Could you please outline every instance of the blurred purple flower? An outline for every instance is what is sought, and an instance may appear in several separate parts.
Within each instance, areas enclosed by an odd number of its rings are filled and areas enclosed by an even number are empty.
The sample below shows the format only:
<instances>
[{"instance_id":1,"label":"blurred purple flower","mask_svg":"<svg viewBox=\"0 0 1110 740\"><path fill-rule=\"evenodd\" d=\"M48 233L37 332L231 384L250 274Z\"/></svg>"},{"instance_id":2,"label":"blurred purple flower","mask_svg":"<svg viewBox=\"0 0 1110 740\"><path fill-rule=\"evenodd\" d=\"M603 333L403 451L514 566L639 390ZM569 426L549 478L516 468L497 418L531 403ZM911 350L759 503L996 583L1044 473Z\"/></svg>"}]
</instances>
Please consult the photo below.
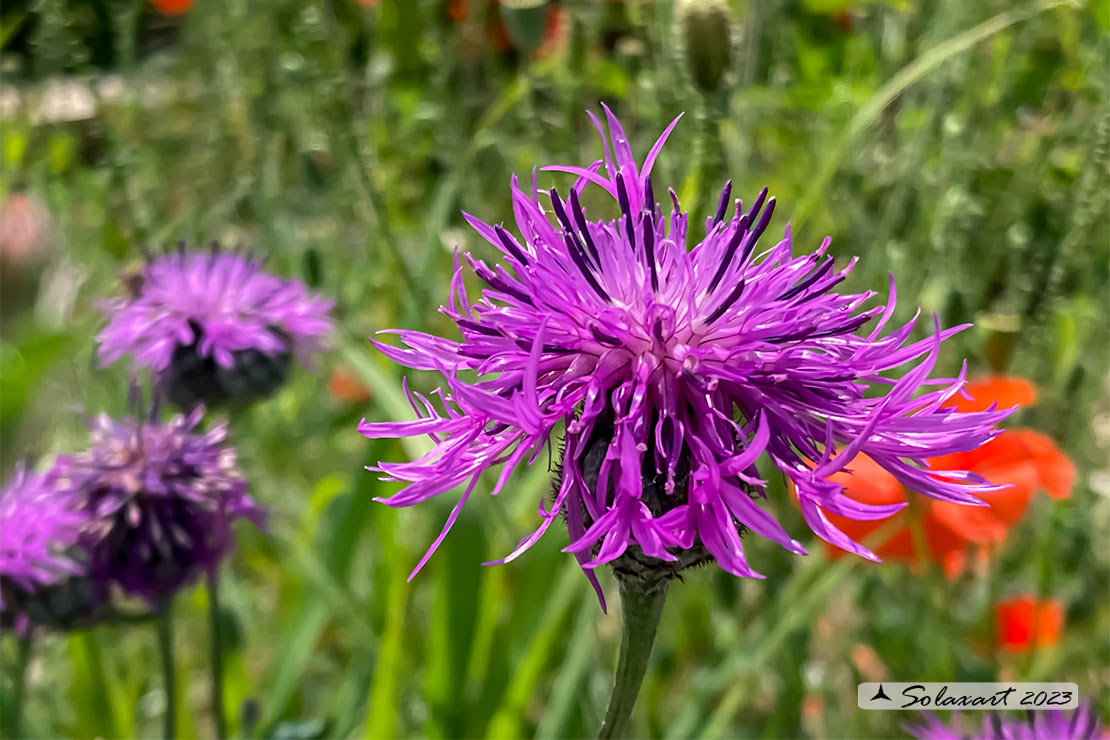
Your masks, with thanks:
<instances>
[{"instance_id":1,"label":"blurred purple flower","mask_svg":"<svg viewBox=\"0 0 1110 740\"><path fill-rule=\"evenodd\" d=\"M177 415L166 424L143 423L130 419L116 422L102 414L92 422L93 443L87 453L59 457L55 469L60 484L72 488L90 517L82 528L80 542L89 555L89 573L100 585L115 586L156 606L203 572L218 567L233 545L232 521L243 516L261 527L265 514L247 494L247 484L239 472L234 450L226 444L227 427L223 423L202 434L194 432L204 410L200 406L187 416Z\"/></svg>"},{"instance_id":2,"label":"blurred purple flower","mask_svg":"<svg viewBox=\"0 0 1110 740\"><path fill-rule=\"evenodd\" d=\"M201 401L208 404L251 400L269 395L284 381L291 353L306 354L322 347L322 338L331 330L331 302L310 293L300 281L282 279L264 272L259 262L238 253L220 252L215 245L211 251L181 251L152 258L133 282L132 294L104 302L103 307L110 323L98 336L101 365L107 365L129 353L137 365L149 367L167 387L171 400L186 409Z\"/></svg>"},{"instance_id":3,"label":"blurred purple flower","mask_svg":"<svg viewBox=\"0 0 1110 740\"><path fill-rule=\"evenodd\" d=\"M91 621L101 599L84 577L86 569L78 544L82 527L89 518L72 491L59 483L52 474L42 475L26 471L21 466L0 495L0 622L25 633L32 622L62 628Z\"/></svg>"},{"instance_id":4,"label":"blurred purple flower","mask_svg":"<svg viewBox=\"0 0 1110 740\"><path fill-rule=\"evenodd\" d=\"M1074 711L1051 710L1030 712L1031 717L1023 719L1004 719L996 713L987 713L977 731L963 732L959 713L953 713L949 723L944 723L936 714L926 713L922 725L907 724L903 727L911 736L920 740L1097 740L1102 737L1102 725L1087 701Z\"/></svg>"},{"instance_id":5,"label":"blurred purple flower","mask_svg":"<svg viewBox=\"0 0 1110 740\"><path fill-rule=\"evenodd\" d=\"M533 462L561 423L565 426L565 451L559 488L550 507L540 506L541 525L500 562L512 561L535 542L561 513L567 517L572 551L597 588L592 569L625 555L666 568L697 548L735 576L760 577L748 563L739 535L749 529L798 554L806 551L761 504L766 486L755 463L763 454L793 482L807 524L823 540L872 560L877 556L830 524L826 511L861 520L889 517L905 505L873 506L853 502L830 477L863 452L913 490L938 499L968 504L995 487L970 472L928 470L923 459L975 448L998 434L993 426L1009 412L960 413L943 405L962 388L965 378L929 379L943 340L966 327L934 331L932 338L909 342L917 318L883 335L895 309L894 283L885 307L861 308L875 293L834 293L856 262L836 271L827 238L813 254L794 257L790 233L772 247L756 249L776 205L764 189L745 213L738 202L732 215L729 183L702 240L687 249L687 216L670 190L673 209L667 217L654 198L650 172L676 118L638 166L619 122L606 107L610 138L601 131L605 157L588 167L545 167L578 176L566 201L550 190L550 209L541 204L534 177L530 194L511 181L517 236L465 214L465 219L504 256L493 268L468 254L465 261L487 287L476 303L467 294L457 256L446 314L458 325L462 342L414 331L397 331L405 348L375 343L386 356L410 368L440 372L447 382L437 404L415 392L409 395L418 420L360 424L362 434L374 438L429 434L435 447L418 460L372 468L408 486L384 502L395 507L416 504L467 483L454 510L417 571L442 540L486 469L504 465L492 493L499 493L521 461ZM620 208L615 220L588 221L579 194L589 183L609 194ZM882 374L915 363L897 380Z\"/></svg>"}]
</instances>

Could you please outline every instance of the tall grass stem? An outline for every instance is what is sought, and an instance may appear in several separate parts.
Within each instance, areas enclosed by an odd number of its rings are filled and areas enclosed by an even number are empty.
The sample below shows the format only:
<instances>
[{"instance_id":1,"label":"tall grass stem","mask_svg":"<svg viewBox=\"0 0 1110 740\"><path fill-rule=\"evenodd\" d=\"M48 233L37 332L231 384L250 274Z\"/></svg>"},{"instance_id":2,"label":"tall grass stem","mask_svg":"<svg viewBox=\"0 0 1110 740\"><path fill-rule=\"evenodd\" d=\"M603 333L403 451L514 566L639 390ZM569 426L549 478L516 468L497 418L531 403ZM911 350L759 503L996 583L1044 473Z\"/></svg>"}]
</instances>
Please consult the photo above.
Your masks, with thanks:
<instances>
[{"instance_id":1,"label":"tall grass stem","mask_svg":"<svg viewBox=\"0 0 1110 740\"><path fill-rule=\"evenodd\" d=\"M647 584L637 580L619 578L622 609L622 636L617 670L612 695L598 739L618 738L625 735L634 705L646 671L655 637L667 594L667 582Z\"/></svg>"},{"instance_id":2,"label":"tall grass stem","mask_svg":"<svg viewBox=\"0 0 1110 740\"><path fill-rule=\"evenodd\" d=\"M207 575L210 643L211 710L217 739L222 740L228 737L227 722L225 713L223 683L223 647L219 595L219 574L217 568L210 568Z\"/></svg>"},{"instance_id":3,"label":"tall grass stem","mask_svg":"<svg viewBox=\"0 0 1110 740\"><path fill-rule=\"evenodd\" d=\"M176 737L176 671L174 647L173 641L174 635L174 630L171 601L167 601L160 609L159 617L156 622L157 637L163 675L163 687L165 695L165 706L163 722L163 737L167 740L171 740Z\"/></svg>"}]
</instances>

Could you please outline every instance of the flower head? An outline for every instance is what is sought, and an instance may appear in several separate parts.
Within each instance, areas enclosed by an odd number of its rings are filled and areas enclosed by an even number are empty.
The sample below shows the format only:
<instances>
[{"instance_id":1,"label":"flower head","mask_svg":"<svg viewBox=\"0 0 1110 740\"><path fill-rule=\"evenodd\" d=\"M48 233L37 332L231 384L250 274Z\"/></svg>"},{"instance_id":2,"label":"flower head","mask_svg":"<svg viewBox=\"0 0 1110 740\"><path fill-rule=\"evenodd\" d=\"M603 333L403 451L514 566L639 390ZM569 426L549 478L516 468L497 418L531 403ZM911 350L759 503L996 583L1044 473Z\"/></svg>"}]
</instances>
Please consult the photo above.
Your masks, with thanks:
<instances>
[{"instance_id":1,"label":"flower head","mask_svg":"<svg viewBox=\"0 0 1110 740\"><path fill-rule=\"evenodd\" d=\"M1001 408L1026 407L1034 405L1037 399L1036 387L1029 380L1020 377L991 374L971 380L965 387L960 395L953 398L946 404L962 411L982 411L994 406Z\"/></svg>"},{"instance_id":2,"label":"flower head","mask_svg":"<svg viewBox=\"0 0 1110 740\"><path fill-rule=\"evenodd\" d=\"M1065 610L1063 604L1055 599L1039 599L1030 595L1022 595L1007 599L999 603L996 610L997 638L1001 647L1008 652L1027 653L1034 647L1047 647L1058 643L1062 631L1065 618Z\"/></svg>"},{"instance_id":3,"label":"flower head","mask_svg":"<svg viewBox=\"0 0 1110 740\"><path fill-rule=\"evenodd\" d=\"M151 0L151 4L163 15L168 16L179 16L185 14L193 5L196 0Z\"/></svg>"},{"instance_id":4,"label":"flower head","mask_svg":"<svg viewBox=\"0 0 1110 740\"><path fill-rule=\"evenodd\" d=\"M335 369L330 378L328 387L330 395L335 399L351 405L364 403L371 398L371 392L350 368L341 366Z\"/></svg>"},{"instance_id":5,"label":"flower head","mask_svg":"<svg viewBox=\"0 0 1110 740\"><path fill-rule=\"evenodd\" d=\"M465 215L471 226L503 255L494 267L468 254L464 259L487 287L475 302L467 294L458 260L445 313L457 324L461 342L410 330L396 332L405 346L376 345L402 366L441 372L446 382L437 402L411 393L417 420L361 424L368 438L429 434L435 447L413 463L381 463L376 469L408 486L385 502L396 507L418 503L466 484L437 546L487 468L504 466L492 492L498 493L519 463L533 461L561 426L565 442L561 481L551 506L540 506L541 525L501 562L514 559L535 542L561 514L567 518L573 552L592 579L592 569L626 555L664 568L699 548L731 574L760 578L746 558L740 535L747 529L799 554L806 551L771 514L756 461L762 456L793 481L807 525L823 540L867 558L877 556L833 525L829 513L866 521L888 517L905 504L865 505L846 497L834 477L863 452L903 485L940 500L972 505L996 487L968 471L933 471L920 462L926 458L973 449L993 437L1006 411L959 412L944 405L960 391L965 379L929 379L943 340L962 328L934 331L932 338L910 341L917 320L885 332L895 309L894 287L885 306L864 308L874 293L836 293L855 262L836 270L827 239L815 252L795 257L790 232L772 246L760 246L776 205L765 189L745 211L738 201L733 212L728 184L701 240L693 240L673 190L669 215L656 200L650 173L676 118L639 164L617 119L606 109L610 137L603 136L605 157L588 167L548 167L578 176L567 194L527 192L511 181L516 234ZM613 198L615 219L588 220L579 195L591 184ZM909 366L899 379L884 374Z\"/></svg>"},{"instance_id":6,"label":"flower head","mask_svg":"<svg viewBox=\"0 0 1110 740\"><path fill-rule=\"evenodd\" d=\"M330 302L312 294L299 281L282 279L263 271L259 262L241 254L217 250L189 251L181 251L153 258L138 275L130 296L104 302L109 324L98 336L100 360L104 366L129 353L137 365L149 367L166 384L171 400L188 409L198 402L213 403L250 400L268 395L284 381L291 352L304 354L321 347L322 337L330 331Z\"/></svg>"},{"instance_id":7,"label":"flower head","mask_svg":"<svg viewBox=\"0 0 1110 740\"><path fill-rule=\"evenodd\" d=\"M981 726L970 732L965 732L962 728L961 714L954 712L949 723L945 723L935 714L925 712L923 724L907 724L903 727L911 736L920 740L1097 740L1102 737L1102 725L1088 703L1083 703L1075 711L1051 710L1029 712L1031 716L1023 719L1004 719L997 713L989 712L982 722Z\"/></svg>"},{"instance_id":8,"label":"flower head","mask_svg":"<svg viewBox=\"0 0 1110 740\"><path fill-rule=\"evenodd\" d=\"M261 526L264 514L247 494L247 484L238 470L235 451L226 444L226 425L219 425L202 434L194 431L203 410L199 407L187 416L176 416L166 424L143 423L130 419L115 421L102 414L92 422L93 444L86 453L60 457L55 468L60 485L72 490L90 519L82 526L80 543L88 553L90 574L101 584L117 587L154 605L164 600L201 573L218 566L231 549L233 538L231 523L244 516Z\"/></svg>"},{"instance_id":9,"label":"flower head","mask_svg":"<svg viewBox=\"0 0 1110 740\"><path fill-rule=\"evenodd\" d=\"M920 508L928 558L943 565L950 574L956 574L963 568L967 551L971 546L996 547L1004 541L1011 528L1021 520L1038 489L1057 499L1068 498L1076 476L1074 463L1046 435L1031 429L1013 428L973 450L945 455L928 460L929 467L936 470L969 470L998 485L998 489L979 493L987 506L970 508L944 500L929 500ZM852 466L852 472L838 472L833 478L852 500L869 505L904 503L908 494L900 482L875 462L861 456ZM1035 402L1035 390L1029 382L1020 378L993 376L969 382L961 397L951 399L946 406L969 412L981 412L993 407L1022 406ZM906 520L876 550L881 556L916 563L917 553L909 524ZM862 539L886 525L886 521L854 521L849 517L831 514L832 523L856 539Z\"/></svg>"},{"instance_id":10,"label":"flower head","mask_svg":"<svg viewBox=\"0 0 1110 740\"><path fill-rule=\"evenodd\" d=\"M40 201L25 193L12 192L0 201L0 266L12 276L27 280L26 268L43 261L49 250L52 226L50 214Z\"/></svg>"},{"instance_id":11,"label":"flower head","mask_svg":"<svg viewBox=\"0 0 1110 740\"><path fill-rule=\"evenodd\" d=\"M19 468L0 496L0 622L24 632L32 622L61 629L92 621L101 598L84 577L86 570L79 543L81 529L88 519L72 492L59 485L52 474L40 475Z\"/></svg>"}]
</instances>

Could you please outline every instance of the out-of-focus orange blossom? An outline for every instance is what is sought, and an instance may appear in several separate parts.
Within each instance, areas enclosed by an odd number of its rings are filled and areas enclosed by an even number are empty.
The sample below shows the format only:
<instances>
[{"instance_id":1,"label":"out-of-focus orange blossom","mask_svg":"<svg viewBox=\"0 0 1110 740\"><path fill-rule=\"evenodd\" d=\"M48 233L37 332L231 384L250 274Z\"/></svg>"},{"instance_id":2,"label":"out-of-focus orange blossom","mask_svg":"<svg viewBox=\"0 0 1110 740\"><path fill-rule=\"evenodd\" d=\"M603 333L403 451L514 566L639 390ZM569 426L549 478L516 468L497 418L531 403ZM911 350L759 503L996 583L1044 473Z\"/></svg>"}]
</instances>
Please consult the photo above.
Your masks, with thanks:
<instances>
[{"instance_id":1,"label":"out-of-focus orange blossom","mask_svg":"<svg viewBox=\"0 0 1110 740\"><path fill-rule=\"evenodd\" d=\"M1037 398L1036 390L1032 383L1024 378L1000 375L990 375L968 382L962 394L950 399L946 405L963 412L984 411L992 405L1002 409L1018 406L1024 407L1033 405Z\"/></svg>"},{"instance_id":2,"label":"out-of-focus orange blossom","mask_svg":"<svg viewBox=\"0 0 1110 740\"><path fill-rule=\"evenodd\" d=\"M1055 499L1068 498L1076 477L1075 466L1050 438L1029 428L1010 429L976 450L930 459L929 467L936 470L969 470L996 484L1009 487L980 496L989 506L973 507L918 496L916 513L908 509L895 515L902 525L874 549L880 557L916 564L920 549L928 559L939 564L952 576L964 568L969 552L974 546L982 556L1003 543L1010 528L1020 521L1036 491L1042 490ZM907 501L907 493L896 479L871 459L861 455L831 479L843 485L845 495L864 504L889 504ZM993 405L1002 408L1032 404L1037 399L1033 385L1023 378L990 376L967 384L964 397L953 398L948 405L964 411L984 410ZM892 520L854 521L828 512L830 520L853 539L862 540L888 524ZM923 543L914 543L916 526L909 516L918 514ZM837 558L842 551L829 547L830 553Z\"/></svg>"},{"instance_id":3,"label":"out-of-focus orange blossom","mask_svg":"<svg viewBox=\"0 0 1110 740\"><path fill-rule=\"evenodd\" d=\"M1026 653L1034 647L1048 647L1058 643L1064 624L1065 613L1063 605L1056 599L1040 599L1027 595L1022 595L999 602L996 609L997 633L998 644L1003 650L1016 653Z\"/></svg>"},{"instance_id":4,"label":"out-of-focus orange blossom","mask_svg":"<svg viewBox=\"0 0 1110 740\"><path fill-rule=\"evenodd\" d=\"M338 400L353 404L365 402L371 398L371 393L355 375L345 367L338 367L333 372L329 381L329 392L332 397Z\"/></svg>"},{"instance_id":5,"label":"out-of-focus orange blossom","mask_svg":"<svg viewBox=\"0 0 1110 740\"><path fill-rule=\"evenodd\" d=\"M567 37L570 23L569 17L561 5L552 3L548 5L543 42L536 51L536 57L544 58L561 48ZM504 52L515 48L501 17L498 0L480 0L480 4L485 6L485 10L476 10L477 13L483 13L485 32L489 45L495 51ZM451 21L457 24L465 22L471 12L470 0L450 0L447 4L447 11ZM482 45L480 40L464 40L463 49L468 55L475 56L481 49Z\"/></svg>"},{"instance_id":6,"label":"out-of-focus orange blossom","mask_svg":"<svg viewBox=\"0 0 1110 740\"><path fill-rule=\"evenodd\" d=\"M168 16L180 16L187 12L194 4L194 0L151 0L151 4L162 14Z\"/></svg>"}]
</instances>

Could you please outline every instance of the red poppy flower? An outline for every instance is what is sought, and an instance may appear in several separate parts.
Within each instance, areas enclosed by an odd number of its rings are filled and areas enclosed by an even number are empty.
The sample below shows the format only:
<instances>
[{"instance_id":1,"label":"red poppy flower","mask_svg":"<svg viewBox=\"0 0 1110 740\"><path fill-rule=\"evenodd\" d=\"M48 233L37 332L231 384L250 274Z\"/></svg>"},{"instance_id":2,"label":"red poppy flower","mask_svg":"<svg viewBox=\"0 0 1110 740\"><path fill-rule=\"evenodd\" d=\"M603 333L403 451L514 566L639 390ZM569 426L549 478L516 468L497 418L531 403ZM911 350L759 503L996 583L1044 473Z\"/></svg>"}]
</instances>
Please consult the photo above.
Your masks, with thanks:
<instances>
[{"instance_id":1,"label":"red poppy flower","mask_svg":"<svg viewBox=\"0 0 1110 740\"><path fill-rule=\"evenodd\" d=\"M543 40L536 53L539 57L548 56L560 48L568 35L569 25L569 18L561 6L552 4L547 7ZM504 52L514 48L514 43L503 21L498 0L487 0L486 7L484 16L485 32L489 45L498 52ZM448 15L455 24L465 22L471 12L469 0L449 0L447 7ZM467 53L474 54L482 49L481 40L469 39L464 46Z\"/></svg>"},{"instance_id":2,"label":"red poppy flower","mask_svg":"<svg viewBox=\"0 0 1110 740\"><path fill-rule=\"evenodd\" d=\"M329 381L329 393L335 399L352 404L363 403L371 398L371 393L357 377L343 366L335 369Z\"/></svg>"},{"instance_id":3,"label":"red poppy flower","mask_svg":"<svg viewBox=\"0 0 1110 740\"><path fill-rule=\"evenodd\" d=\"M553 6L547 17L544 40L537 52L538 57L543 58L555 53L564 45L569 31L570 19L566 12L559 6Z\"/></svg>"},{"instance_id":4,"label":"red poppy flower","mask_svg":"<svg viewBox=\"0 0 1110 740\"><path fill-rule=\"evenodd\" d=\"M881 558L911 563L917 563L917 549L908 509L887 520L857 521L827 512L834 525L856 541L862 541L873 549ZM902 503L907 501L906 491L893 476L868 457L859 454L844 470L837 473L829 479L843 485L845 494L858 502L875 505ZM922 515L922 531L929 559L957 571L968 541L932 513L931 500L919 499ZM867 540L882 528L888 531L891 526L896 527L883 542L874 543ZM827 547L827 551L834 557L839 557L844 553L839 548Z\"/></svg>"},{"instance_id":5,"label":"red poppy flower","mask_svg":"<svg viewBox=\"0 0 1110 740\"><path fill-rule=\"evenodd\" d=\"M998 408L1010 408L1014 406L1031 406L1036 402L1037 394L1034 386L1027 379L1011 376L990 375L968 382L964 389L967 398L956 396L946 404L961 411L984 411L993 404Z\"/></svg>"},{"instance_id":6,"label":"red poppy flower","mask_svg":"<svg viewBox=\"0 0 1110 740\"><path fill-rule=\"evenodd\" d=\"M970 546L993 547L1003 542L1009 529L1022 518L1036 491L1041 490L1056 499L1068 497L1076 477L1075 466L1049 437L1030 429L1011 429L978 449L928 460L930 468L940 470L970 470L997 484L1009 484L1008 488L981 496L990 506L970 507L929 499L920 500L921 525L929 559L941 564L953 575L963 568L966 553ZM905 491L893 477L871 460L860 456L832 479L845 486L845 494L861 503L878 504L900 503L906 500ZM950 403L963 411L982 411L993 405L1002 408L1032 404L1036 399L1035 388L1025 379L1001 376L991 376L969 383L966 389L968 398L957 398ZM908 510L898 514L905 522L874 550L881 557L915 563L917 558ZM889 525L889 520L862 522L851 521L830 513L834 524L856 540Z\"/></svg>"},{"instance_id":7,"label":"red poppy flower","mask_svg":"<svg viewBox=\"0 0 1110 740\"><path fill-rule=\"evenodd\" d=\"M1000 647L1007 651L1022 653L1027 652L1034 647L1047 647L1058 643L1063 628L1065 613L1063 605L1057 600L1049 598L1041 600L1029 595L1024 595L1008 599L999 603L996 608L997 636Z\"/></svg>"},{"instance_id":8,"label":"red poppy flower","mask_svg":"<svg viewBox=\"0 0 1110 740\"><path fill-rule=\"evenodd\" d=\"M163 15L170 16L180 16L187 12L194 4L194 0L151 0L151 4Z\"/></svg>"},{"instance_id":9,"label":"red poppy flower","mask_svg":"<svg viewBox=\"0 0 1110 740\"><path fill-rule=\"evenodd\" d=\"M1020 521L1036 490L1042 490L1055 499L1068 498L1075 481L1077 469L1051 439L1031 429L1012 429L974 451L940 457L929 462L932 467L938 469L970 469L996 484L1009 484L1010 488L982 496L991 507L956 507L945 502L934 502L933 507L938 517L970 541L980 543L999 542L1007 529Z\"/></svg>"}]
</instances>

